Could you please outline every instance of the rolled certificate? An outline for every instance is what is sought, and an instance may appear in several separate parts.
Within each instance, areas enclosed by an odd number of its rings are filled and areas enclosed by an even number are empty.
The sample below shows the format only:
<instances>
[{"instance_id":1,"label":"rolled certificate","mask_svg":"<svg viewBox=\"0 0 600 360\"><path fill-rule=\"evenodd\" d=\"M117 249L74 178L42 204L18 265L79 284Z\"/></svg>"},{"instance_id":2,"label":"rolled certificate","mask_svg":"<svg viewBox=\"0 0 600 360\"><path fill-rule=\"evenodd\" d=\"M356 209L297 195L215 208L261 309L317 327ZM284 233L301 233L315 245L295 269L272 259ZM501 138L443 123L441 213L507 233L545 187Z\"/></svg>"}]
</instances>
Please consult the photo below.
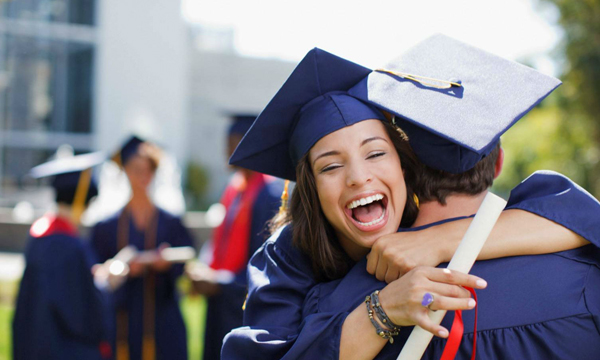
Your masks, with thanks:
<instances>
[{"instance_id":1,"label":"rolled certificate","mask_svg":"<svg viewBox=\"0 0 600 360\"><path fill-rule=\"evenodd\" d=\"M488 192L474 218L457 249L449 264L447 269L468 273L471 269L481 250L493 228L498 218L506 205L506 201L490 192ZM433 334L417 326L415 326L397 359L400 360L417 360L421 358L432 338ZM447 311L429 311L429 316L435 323L440 324L444 317Z\"/></svg>"},{"instance_id":2,"label":"rolled certificate","mask_svg":"<svg viewBox=\"0 0 600 360\"><path fill-rule=\"evenodd\" d=\"M182 247L168 247L161 250L160 255L165 261L173 263L184 263L190 260L195 258L195 249L190 246L184 246ZM156 261L158 254L158 250L146 250L138 253L135 259L137 262L147 264Z\"/></svg>"}]
</instances>

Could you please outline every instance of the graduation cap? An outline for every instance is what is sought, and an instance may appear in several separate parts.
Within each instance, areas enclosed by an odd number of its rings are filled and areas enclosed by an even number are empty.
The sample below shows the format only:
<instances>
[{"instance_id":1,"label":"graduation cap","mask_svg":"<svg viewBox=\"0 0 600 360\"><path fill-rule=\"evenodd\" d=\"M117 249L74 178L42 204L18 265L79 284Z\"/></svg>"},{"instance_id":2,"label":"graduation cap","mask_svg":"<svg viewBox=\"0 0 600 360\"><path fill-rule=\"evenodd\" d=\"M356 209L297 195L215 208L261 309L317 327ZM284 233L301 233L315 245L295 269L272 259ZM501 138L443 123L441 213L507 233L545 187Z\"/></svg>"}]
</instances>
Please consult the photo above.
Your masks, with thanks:
<instances>
[{"instance_id":1,"label":"graduation cap","mask_svg":"<svg viewBox=\"0 0 600 360\"><path fill-rule=\"evenodd\" d=\"M422 162L433 168L455 173L466 172L494 149L503 133L561 84L559 80L518 63L502 58L443 35L434 35L415 46L383 68L374 71L350 90L349 94L368 102L396 116L396 123L405 131L416 154Z\"/></svg>"},{"instance_id":2,"label":"graduation cap","mask_svg":"<svg viewBox=\"0 0 600 360\"><path fill-rule=\"evenodd\" d=\"M113 155L112 160L121 166L124 166L133 156L137 155L139 150L139 146L146 141L137 136L133 135L128 138L117 152Z\"/></svg>"},{"instance_id":3,"label":"graduation cap","mask_svg":"<svg viewBox=\"0 0 600 360\"><path fill-rule=\"evenodd\" d=\"M261 113L243 139L230 159L230 164L286 179L295 181L296 177L295 169L298 162L318 140L330 133L358 122L369 119L379 119L386 122L384 115L377 109L347 94L347 90L369 74L371 70L317 48L308 52L273 98Z\"/></svg>"},{"instance_id":4,"label":"graduation cap","mask_svg":"<svg viewBox=\"0 0 600 360\"><path fill-rule=\"evenodd\" d=\"M238 134L243 135L249 130L255 120L257 116L255 115L232 115L232 122L229 127L228 132L229 137L234 134Z\"/></svg>"},{"instance_id":5,"label":"graduation cap","mask_svg":"<svg viewBox=\"0 0 600 360\"><path fill-rule=\"evenodd\" d=\"M66 203L72 205L74 217L78 220L84 209L88 200L98 194L97 186L92 176L91 171L92 167L100 164L106 160L106 155L102 152L95 152L86 154L55 159L32 168L29 173L30 176L37 179L39 178L52 177L51 186L56 190L56 201Z\"/></svg>"}]
</instances>

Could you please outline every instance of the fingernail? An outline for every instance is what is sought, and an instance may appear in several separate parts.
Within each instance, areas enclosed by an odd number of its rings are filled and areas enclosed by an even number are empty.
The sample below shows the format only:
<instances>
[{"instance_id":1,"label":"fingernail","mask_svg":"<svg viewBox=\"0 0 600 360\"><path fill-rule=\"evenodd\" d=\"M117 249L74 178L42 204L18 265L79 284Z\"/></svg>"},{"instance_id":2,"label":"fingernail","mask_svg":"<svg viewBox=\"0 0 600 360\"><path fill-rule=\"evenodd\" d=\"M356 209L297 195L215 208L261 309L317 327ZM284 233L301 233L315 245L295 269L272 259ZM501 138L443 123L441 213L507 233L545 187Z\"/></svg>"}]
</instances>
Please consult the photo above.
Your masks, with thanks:
<instances>
[{"instance_id":1,"label":"fingernail","mask_svg":"<svg viewBox=\"0 0 600 360\"><path fill-rule=\"evenodd\" d=\"M479 287L483 288L487 286L487 282L484 280L480 279L476 281L476 285Z\"/></svg>"},{"instance_id":2,"label":"fingernail","mask_svg":"<svg viewBox=\"0 0 600 360\"><path fill-rule=\"evenodd\" d=\"M451 271L448 269L443 269L443 272L447 274L451 274Z\"/></svg>"},{"instance_id":3,"label":"fingernail","mask_svg":"<svg viewBox=\"0 0 600 360\"><path fill-rule=\"evenodd\" d=\"M476 303L474 299L469 299L468 304L469 307L471 308L475 307Z\"/></svg>"},{"instance_id":4,"label":"fingernail","mask_svg":"<svg viewBox=\"0 0 600 360\"><path fill-rule=\"evenodd\" d=\"M446 337L447 335L447 331L445 330L439 330L438 333L439 336L442 337Z\"/></svg>"}]
</instances>

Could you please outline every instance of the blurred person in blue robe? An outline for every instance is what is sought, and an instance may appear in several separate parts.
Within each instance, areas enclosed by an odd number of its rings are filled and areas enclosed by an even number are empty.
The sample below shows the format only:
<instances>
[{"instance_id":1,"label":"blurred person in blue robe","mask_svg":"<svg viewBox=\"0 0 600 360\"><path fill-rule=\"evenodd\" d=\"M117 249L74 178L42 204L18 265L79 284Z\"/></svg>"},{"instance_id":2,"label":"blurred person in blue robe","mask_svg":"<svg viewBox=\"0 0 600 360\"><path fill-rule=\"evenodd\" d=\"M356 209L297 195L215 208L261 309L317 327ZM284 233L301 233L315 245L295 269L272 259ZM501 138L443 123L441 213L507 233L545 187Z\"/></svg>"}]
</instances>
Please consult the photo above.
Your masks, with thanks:
<instances>
[{"instance_id":1,"label":"blurred person in blue robe","mask_svg":"<svg viewBox=\"0 0 600 360\"><path fill-rule=\"evenodd\" d=\"M374 337L375 329L368 322L364 304L359 305L372 290L366 289L358 298L348 297L361 291L361 279L348 277L357 269L377 283L374 273L384 279L377 266L369 274L366 269L367 260L350 262L350 266L358 263L342 281L355 291L339 291L334 302L328 300L328 285L335 287L335 282L314 287L320 281L315 271L314 260L292 243L295 230L292 223L275 234L253 258L250 265L250 288L244 323L248 326L235 330L226 337L223 353L224 358L308 358L348 358L340 354L341 333L349 312L356 310L368 326L368 331L353 343L359 348L351 354L359 356L361 351L374 344L381 347L369 357L374 357L385 344L385 339ZM543 228L529 227L500 221L499 225L507 226L509 239L505 241L506 248L497 246L501 242L490 240L479 258L490 258L520 254L511 252L521 246L521 254L537 254L555 250L579 247L587 243L583 238L597 243L597 235L592 228L599 203L582 189L558 174L550 174L539 181L537 176L531 178L529 182L513 193L515 200L508 209L521 209L547 218L558 224L545 220ZM305 102L301 99L310 88L308 84L289 83L301 79L318 79L314 105L319 95L327 99L327 91L336 90L345 91L369 74L370 70L338 62L333 66L328 66L325 52L314 51L314 56L305 58L308 68L315 68L323 72L314 76L293 74L271 103L263 112L254 126L256 132L254 138L249 134L239 148L240 154L232 156L232 163L295 180L294 166L275 165L276 149L283 153L286 146L276 145L273 140L264 144L256 141L261 132L275 131L274 115L278 115L277 121L288 118L284 111L292 112L290 122L314 139L337 130L334 124L328 125L327 129L318 130L317 121L311 123L317 130L295 125L294 115ZM419 159L437 159L454 169L466 166L465 172L495 147L500 134L513 124L499 124L501 128L488 139L490 145L480 153L474 152L472 147L449 144L447 139L428 138L423 141L417 155ZM432 247L432 241L424 241L431 254L429 261L437 263L439 248L446 249L445 243L457 245L451 238L442 242L443 231L437 235L438 246ZM532 100L530 95L516 102L517 109L509 107L509 111L518 111L510 121L516 121L526 112L519 106L525 106L527 111L532 106L522 103ZM330 81L335 78L336 69L343 77L356 72L355 80L332 88ZM310 144L291 143L292 159L301 157ZM452 229L452 225L469 219L461 217L452 222L442 223L419 232L424 235L428 230L444 228ZM418 144L419 132L404 122L400 125L412 130L409 134L411 145ZM539 102L557 84L549 80L542 88L550 88L545 94L534 94ZM461 98L463 92L450 89L433 91ZM363 97L362 99L386 110L394 109L391 105L383 106ZM301 112L317 117L307 105ZM388 100L409 98L405 96L387 96ZM301 106L282 104L287 99ZM538 220L534 217L525 217L530 224ZM571 233L558 225L567 227L582 236ZM320 311L320 304L329 305L326 311ZM501 216L512 217L513 211L507 211ZM395 243L401 243L406 239L388 235L396 238ZM283 129L284 136L287 140L290 129ZM348 108L339 110L347 118ZM524 233L515 229L529 229L528 233ZM339 126L352 126L351 121ZM429 325L428 330L435 331L435 327ZM530 248L528 242L538 243ZM467 127L475 128L472 123L467 123ZM431 105L425 109L436 109ZM386 283L379 283L381 289ZM388 352L384 358L391 358ZM321 119L321 124L329 120ZM409 82L407 86L416 87ZM402 235L412 233L403 231ZM421 313L427 309L422 306ZM337 106L341 100L335 100ZM541 238L535 238L536 232ZM396 268L396 274L402 273ZM301 68L302 62L295 71ZM466 160L464 165L462 154ZM521 239L514 243L515 238Z\"/></svg>"},{"instance_id":2,"label":"blurred person in blue robe","mask_svg":"<svg viewBox=\"0 0 600 360\"><path fill-rule=\"evenodd\" d=\"M92 175L92 167L106 160L103 153L92 153L83 155L59 158L33 168L30 175L35 178L50 177L56 196L56 211L45 215L33 223L25 255L26 267L20 286L13 323L13 356L15 360L42 359L110 359L112 350L109 343L108 300L95 285L91 270L94 260L89 244L80 238L78 228L80 217L90 201L97 193L97 187Z\"/></svg>"},{"instance_id":3,"label":"blurred person in blue robe","mask_svg":"<svg viewBox=\"0 0 600 360\"><path fill-rule=\"evenodd\" d=\"M202 266L191 269L188 274L197 293L207 296L208 303L204 336L204 350L203 359L208 360L219 359L223 338L231 330L242 325L243 312L242 308L247 292L247 264L251 256L264 242L268 236L267 222L276 215L279 206L282 189L282 181L260 173L241 168L234 167L235 171L223 193L220 202L226 211L223 221L213 232L212 249L209 267ZM227 157L229 158L257 116L236 115L227 133Z\"/></svg>"},{"instance_id":4,"label":"blurred person in blue robe","mask_svg":"<svg viewBox=\"0 0 600 360\"><path fill-rule=\"evenodd\" d=\"M185 327L179 307L179 297L176 286L176 280L183 272L183 265L170 263L161 256L161 252L167 247L192 246L192 238L179 218L156 206L152 201L148 193L161 157L161 150L154 144L132 136L113 157L113 161L121 166L129 181L132 195L126 206L108 219L98 222L93 228L91 235L91 243L99 262L103 263L113 258L123 248L130 245L141 251L154 251L156 255L151 263L133 260L129 265L128 280L114 294L114 312L115 336L113 340L116 360L187 359L187 344Z\"/></svg>"}]
</instances>

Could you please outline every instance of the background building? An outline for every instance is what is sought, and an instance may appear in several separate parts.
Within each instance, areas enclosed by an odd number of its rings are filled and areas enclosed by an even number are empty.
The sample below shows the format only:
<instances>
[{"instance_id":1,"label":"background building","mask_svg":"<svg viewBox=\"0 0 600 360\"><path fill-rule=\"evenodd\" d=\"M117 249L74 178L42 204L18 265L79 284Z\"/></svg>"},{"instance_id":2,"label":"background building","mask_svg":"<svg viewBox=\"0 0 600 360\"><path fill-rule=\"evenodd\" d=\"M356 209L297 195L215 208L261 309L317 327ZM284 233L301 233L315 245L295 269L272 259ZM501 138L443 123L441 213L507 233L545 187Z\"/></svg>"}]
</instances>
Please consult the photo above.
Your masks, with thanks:
<instances>
[{"instance_id":1,"label":"background building","mask_svg":"<svg viewBox=\"0 0 600 360\"><path fill-rule=\"evenodd\" d=\"M225 163L225 133L230 115L238 113L257 113L264 107L293 68L293 64L278 60L245 58L234 52L234 31L230 28L212 28L189 24L182 18L179 1L109 0L15 0L0 2L0 206L12 206L21 200L28 200L37 208L43 207L52 199L47 191L38 190L38 184L22 179L30 168L46 160L63 144L70 144L76 153L96 150L113 151L132 131L159 143L174 155L185 179L189 165L204 172L205 191L197 205L205 206L217 200L228 173Z\"/></svg>"}]
</instances>

